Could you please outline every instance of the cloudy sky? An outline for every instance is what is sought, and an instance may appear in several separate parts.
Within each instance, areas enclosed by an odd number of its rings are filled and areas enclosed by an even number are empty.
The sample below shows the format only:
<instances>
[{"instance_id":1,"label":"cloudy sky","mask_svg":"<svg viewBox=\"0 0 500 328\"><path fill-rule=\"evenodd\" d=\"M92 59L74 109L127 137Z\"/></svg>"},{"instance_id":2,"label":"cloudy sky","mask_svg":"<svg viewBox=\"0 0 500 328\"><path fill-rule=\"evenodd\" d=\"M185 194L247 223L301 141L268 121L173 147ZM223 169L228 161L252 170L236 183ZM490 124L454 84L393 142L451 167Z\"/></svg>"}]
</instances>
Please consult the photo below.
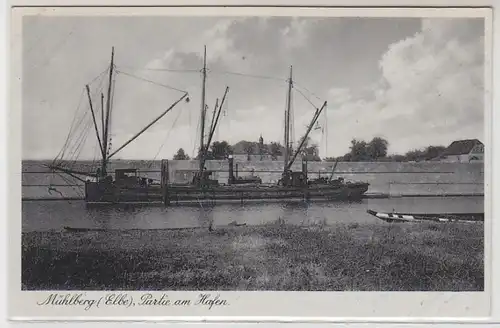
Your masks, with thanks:
<instances>
[{"instance_id":1,"label":"cloudy sky","mask_svg":"<svg viewBox=\"0 0 500 328\"><path fill-rule=\"evenodd\" d=\"M180 146L191 156L199 140L198 133L201 94L201 73L203 46L207 46L208 75L207 82L207 104L212 112L216 98L222 98L226 85L230 88L217 135L218 139L235 143L241 140L257 140L261 134L266 142L283 140L283 120L287 88L286 81L292 64L295 84L293 95L294 139L299 139L313 115L314 107L328 100L328 106L319 121L320 128L310 135L319 144L321 157L342 155L347 152L352 138L368 140L378 135L389 140L389 153L400 153L429 145L446 145L456 139L475 138L483 139L484 99L484 25L482 19L472 18L385 18L189 17L31 17L23 19L23 159L52 159L60 152L73 122L75 131L70 142L77 142L85 126L91 128L80 154L80 158L92 158L96 153L96 138L91 126L88 101L82 91L89 82L94 106L100 116L100 92L105 90L106 76L101 74L109 65L111 46L115 47L116 80L112 114L112 148L116 149L183 94L166 86L189 92L190 102L180 104L149 130L118 154L120 158L170 158ZM136 77L156 82L149 83Z\"/></svg>"}]
</instances>

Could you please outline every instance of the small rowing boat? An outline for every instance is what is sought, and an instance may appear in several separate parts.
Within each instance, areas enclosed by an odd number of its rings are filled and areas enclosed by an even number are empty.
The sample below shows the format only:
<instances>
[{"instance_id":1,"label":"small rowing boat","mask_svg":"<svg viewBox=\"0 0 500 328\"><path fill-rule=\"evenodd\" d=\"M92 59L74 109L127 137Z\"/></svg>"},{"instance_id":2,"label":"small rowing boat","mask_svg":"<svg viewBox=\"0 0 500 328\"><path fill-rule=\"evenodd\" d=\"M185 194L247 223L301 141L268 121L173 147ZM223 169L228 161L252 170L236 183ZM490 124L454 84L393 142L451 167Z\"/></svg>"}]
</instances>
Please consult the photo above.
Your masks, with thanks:
<instances>
[{"instance_id":1,"label":"small rowing boat","mask_svg":"<svg viewBox=\"0 0 500 328\"><path fill-rule=\"evenodd\" d=\"M480 222L484 222L484 213L445 213L423 214L410 214L398 213L394 212L390 213L380 212L372 210L367 210L367 213L372 215L384 221L389 222L456 222L473 223Z\"/></svg>"}]
</instances>

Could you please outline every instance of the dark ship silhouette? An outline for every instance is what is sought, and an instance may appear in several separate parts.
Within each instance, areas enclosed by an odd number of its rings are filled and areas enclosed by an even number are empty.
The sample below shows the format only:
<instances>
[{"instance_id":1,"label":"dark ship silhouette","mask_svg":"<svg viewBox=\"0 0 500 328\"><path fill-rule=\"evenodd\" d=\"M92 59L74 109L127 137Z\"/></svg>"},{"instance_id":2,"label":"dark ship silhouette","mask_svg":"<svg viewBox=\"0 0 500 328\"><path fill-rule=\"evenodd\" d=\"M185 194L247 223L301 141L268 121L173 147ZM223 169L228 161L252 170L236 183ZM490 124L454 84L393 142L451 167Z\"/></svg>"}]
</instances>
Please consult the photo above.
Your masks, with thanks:
<instances>
[{"instance_id":1,"label":"dark ship silhouette","mask_svg":"<svg viewBox=\"0 0 500 328\"><path fill-rule=\"evenodd\" d=\"M298 147L293 154L290 146L290 99L293 86L292 67L288 81L287 107L285 111L285 126L284 137L285 141L283 171L278 183L264 184L259 176L236 177L234 173L234 160L230 154L227 159L229 166L227 183L221 184L218 180L212 178L213 171L206 169L207 154L214 135L229 88L227 86L220 105L217 104L208 133L208 138L205 138L205 120L206 116L205 87L207 71L206 64L206 47L205 47L202 72L203 78L202 90L200 148L198 157L199 167L189 184L170 183L169 161L162 159L160 181L140 176L139 171L133 168L116 168L113 175L108 173L108 165L112 157L152 126L182 101L189 101L188 93L186 92L159 116L115 151L109 155L109 130L111 117L110 112L111 105L114 64L114 49L112 50L107 93L106 108L102 99L101 131L93 108L88 85L87 90L94 127L101 154L100 166L94 173L74 169L54 162L49 166L51 170L67 174L85 183L85 200L87 204L126 204L139 203L143 204L162 203L169 205L175 203L187 203L235 201L256 200L264 202L275 200L348 200L362 198L370 185L365 182L346 182L342 178L332 179L333 175L316 179L308 179L307 161L302 158L302 170L295 172L291 169L301 151L314 125L327 105L326 101L316 110Z\"/></svg>"}]
</instances>

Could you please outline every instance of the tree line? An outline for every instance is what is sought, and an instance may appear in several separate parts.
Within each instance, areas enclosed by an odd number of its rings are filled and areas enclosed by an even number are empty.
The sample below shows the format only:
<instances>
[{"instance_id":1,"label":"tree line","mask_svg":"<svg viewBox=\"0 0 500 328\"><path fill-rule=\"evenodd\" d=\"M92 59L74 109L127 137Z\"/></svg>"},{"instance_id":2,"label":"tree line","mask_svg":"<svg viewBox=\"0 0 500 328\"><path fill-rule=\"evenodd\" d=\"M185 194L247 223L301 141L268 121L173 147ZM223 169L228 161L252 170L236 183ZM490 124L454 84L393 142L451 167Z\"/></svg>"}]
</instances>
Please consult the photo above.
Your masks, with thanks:
<instances>
[{"instance_id":1,"label":"tree line","mask_svg":"<svg viewBox=\"0 0 500 328\"><path fill-rule=\"evenodd\" d=\"M429 146L422 149L414 149L409 151L404 154L388 154L389 143L386 139L379 137L375 137L371 141L367 142L363 140L353 139L348 152L342 156L336 157L329 157L322 159L319 154L319 150L317 145L311 142L309 138L305 140L303 148L300 155L310 161L323 161L332 162L336 161L345 162L389 162L428 161L436 158L447 148L443 146ZM243 140L231 146L227 141L216 141L211 144L207 153L207 159L211 159L220 160L225 159L232 154L247 154L247 159L250 159L251 155L269 155L273 161L284 155L285 147L278 142L260 143ZM180 147L177 152L173 157L174 160L187 160L191 158ZM290 148L288 153L293 154L294 150ZM198 159L197 155L194 159Z\"/></svg>"},{"instance_id":2,"label":"tree line","mask_svg":"<svg viewBox=\"0 0 500 328\"><path fill-rule=\"evenodd\" d=\"M388 154L389 142L385 139L380 137L376 137L368 142L362 140L352 139L350 147L350 151L344 155L339 157L329 157L324 159L324 161L357 162L409 162L428 161L436 158L447 148L443 146L430 146L420 149L414 149L409 151L404 154Z\"/></svg>"},{"instance_id":3,"label":"tree line","mask_svg":"<svg viewBox=\"0 0 500 328\"><path fill-rule=\"evenodd\" d=\"M246 154L249 161L252 155L268 155L272 160L276 160L285 153L285 147L278 142L261 143L243 140L231 146L227 141L214 141L210 146L206 156L208 160L213 159L217 160L226 159L229 155L236 154ZM307 158L310 161L320 161L318 146L311 143L309 137L304 143L300 155ZM174 160L187 160L191 158L185 153L184 149L179 148L177 152L173 157ZM291 146L288 153L293 154L294 149ZM193 158L198 160L199 156L198 155Z\"/></svg>"}]
</instances>

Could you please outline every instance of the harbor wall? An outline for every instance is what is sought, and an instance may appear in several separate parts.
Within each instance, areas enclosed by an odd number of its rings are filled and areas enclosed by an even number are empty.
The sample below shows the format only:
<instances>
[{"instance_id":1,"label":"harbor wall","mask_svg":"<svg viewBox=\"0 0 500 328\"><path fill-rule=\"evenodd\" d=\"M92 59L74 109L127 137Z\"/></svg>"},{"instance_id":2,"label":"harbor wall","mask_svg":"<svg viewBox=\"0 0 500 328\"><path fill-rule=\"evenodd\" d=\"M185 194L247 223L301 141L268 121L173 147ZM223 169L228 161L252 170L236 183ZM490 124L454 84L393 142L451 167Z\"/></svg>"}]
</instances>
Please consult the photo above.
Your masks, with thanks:
<instances>
[{"instance_id":1,"label":"harbor wall","mask_svg":"<svg viewBox=\"0 0 500 328\"><path fill-rule=\"evenodd\" d=\"M356 181L364 181L370 183L369 193L377 193L388 194L392 196L417 195L429 196L446 195L468 195L484 193L484 163L453 163L431 162L408 163L390 162L342 162L337 164L334 177L342 177L347 180ZM73 198L83 197L82 182L62 174L51 173L45 166L43 162L25 161L22 165L22 197L28 199L40 199L69 197ZM247 176L253 173L261 178L264 184L275 182L280 178L284 163L276 161L235 162L238 166L238 176ZM199 163L193 160L168 160L169 182L188 183L192 177L193 172L197 171ZM161 161L132 161L118 160L110 163L109 172L117 168L135 168L141 171L141 175L160 180ZM229 166L227 161L210 160L206 162L206 169L214 171L213 177L218 179L220 183L227 183ZM330 176L334 163L330 162L308 162L309 177ZM92 163L78 162L79 169L87 171L93 168ZM297 162L291 169L295 171L301 170L301 163Z\"/></svg>"}]
</instances>

